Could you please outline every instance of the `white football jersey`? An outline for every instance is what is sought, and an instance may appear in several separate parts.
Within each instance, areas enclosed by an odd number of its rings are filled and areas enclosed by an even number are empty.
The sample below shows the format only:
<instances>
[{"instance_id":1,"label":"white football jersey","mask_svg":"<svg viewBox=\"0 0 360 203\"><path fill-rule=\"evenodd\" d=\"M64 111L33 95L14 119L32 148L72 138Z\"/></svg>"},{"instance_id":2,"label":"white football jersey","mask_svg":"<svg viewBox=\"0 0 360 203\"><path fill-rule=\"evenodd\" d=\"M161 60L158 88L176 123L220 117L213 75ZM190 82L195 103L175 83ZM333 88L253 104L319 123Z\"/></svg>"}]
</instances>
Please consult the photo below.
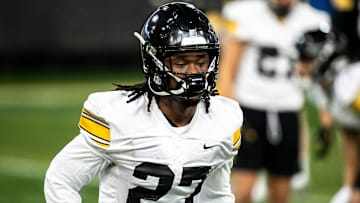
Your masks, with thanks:
<instances>
[{"instance_id":1,"label":"white football jersey","mask_svg":"<svg viewBox=\"0 0 360 203\"><path fill-rule=\"evenodd\" d=\"M300 77L296 75L295 67L294 66L298 56L297 52L295 48L295 43L299 36L306 31L318 29L320 24L330 26L330 18L326 13L316 10L305 3L301 2L296 3L287 17L281 20L269 9L268 1L262 1L252 0L250 1L236 1L226 4L223 10L224 17L231 22L230 34L242 41L247 43L246 48L239 64L239 69L236 84L235 93L236 99L244 106L260 109L281 110L298 110L303 106L304 96Z\"/></svg>"},{"instance_id":2,"label":"white football jersey","mask_svg":"<svg viewBox=\"0 0 360 203\"><path fill-rule=\"evenodd\" d=\"M239 106L235 101L219 96L211 97L211 103L208 114L206 113L205 104L200 102L197 107L196 113L189 124L183 127L172 127L153 99L149 112L147 108L148 102L147 96L142 96L133 102L127 103L129 92L123 91L92 93L84 104L79 124L80 130L80 135L67 145L53 160L47 172L45 184L45 194L47 202L80 202L79 190L84 185L90 182L95 175L100 174L100 189L99 202L138 203L146 203L150 202L169 203L212 202L233 203L234 199L230 186L230 172L233 157L235 156L240 145L240 128L243 122L242 113Z\"/></svg>"},{"instance_id":3,"label":"white football jersey","mask_svg":"<svg viewBox=\"0 0 360 203\"><path fill-rule=\"evenodd\" d=\"M360 130L360 112L354 109L352 105L359 105L360 99L360 62L352 64L348 67L342 69L338 74L335 79L334 84L334 90L332 102L331 106L331 110L334 117L337 122L344 126Z\"/></svg>"}]
</instances>

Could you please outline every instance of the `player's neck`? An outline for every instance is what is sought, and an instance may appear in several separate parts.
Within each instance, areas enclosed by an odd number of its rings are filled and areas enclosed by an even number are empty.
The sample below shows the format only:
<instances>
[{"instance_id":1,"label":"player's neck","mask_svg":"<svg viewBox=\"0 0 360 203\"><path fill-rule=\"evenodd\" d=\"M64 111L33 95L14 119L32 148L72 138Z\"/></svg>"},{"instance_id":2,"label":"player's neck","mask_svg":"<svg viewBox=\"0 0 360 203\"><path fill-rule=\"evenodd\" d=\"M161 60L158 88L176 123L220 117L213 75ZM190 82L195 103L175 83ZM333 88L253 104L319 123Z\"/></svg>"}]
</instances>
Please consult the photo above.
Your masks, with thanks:
<instances>
[{"instance_id":1,"label":"player's neck","mask_svg":"<svg viewBox=\"0 0 360 203\"><path fill-rule=\"evenodd\" d=\"M177 101L179 100L174 99L170 96L171 97L162 97L157 100L160 109L165 116L168 120L171 125L174 126L179 127L184 126L190 123L195 113L197 106L198 105L194 105L188 106L190 105L184 105L184 103Z\"/></svg>"}]
</instances>

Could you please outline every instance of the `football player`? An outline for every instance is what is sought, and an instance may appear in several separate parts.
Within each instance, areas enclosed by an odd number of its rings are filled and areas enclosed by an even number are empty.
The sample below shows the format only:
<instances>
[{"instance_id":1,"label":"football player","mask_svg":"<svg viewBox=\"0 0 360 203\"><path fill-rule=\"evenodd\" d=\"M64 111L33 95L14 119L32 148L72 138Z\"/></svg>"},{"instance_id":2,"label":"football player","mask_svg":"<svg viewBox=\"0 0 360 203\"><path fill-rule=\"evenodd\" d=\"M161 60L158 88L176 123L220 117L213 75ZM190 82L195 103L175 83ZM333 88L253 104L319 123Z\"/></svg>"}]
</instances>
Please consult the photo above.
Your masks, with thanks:
<instances>
[{"instance_id":1,"label":"football player","mask_svg":"<svg viewBox=\"0 0 360 203\"><path fill-rule=\"evenodd\" d=\"M355 71L347 71L344 69L355 69L358 65L360 53L359 48L359 18L358 20L359 6L359 0L332 0L333 12L333 23L336 34L336 46L333 52L328 52L319 64L320 66L316 80L321 85L323 90L326 94L328 101L320 102L320 113L324 109L330 113L333 119L339 128L342 147L344 156L343 176L343 183L341 187L331 199L330 203L359 202L359 199L350 201L352 194L358 194L352 192L358 190L359 184L356 179L360 159L359 151L360 147L359 142L359 130L356 128L360 125L355 117L350 114L357 114L349 106L342 102L337 101L343 97L340 95L348 94L348 97L356 98L356 95L349 96L357 92L350 89L348 91L345 87L356 89L356 84L358 79ZM354 80L346 83L339 82L341 77ZM336 89L343 89L346 93L336 92ZM351 72L354 76L343 76ZM331 141L331 135L330 139L324 139L325 143ZM327 103L327 105L321 105L321 103ZM325 146L323 152L327 151ZM328 136L320 136L320 137L325 138ZM351 83L355 86L351 87ZM334 83L334 80L339 81Z\"/></svg>"},{"instance_id":2,"label":"football player","mask_svg":"<svg viewBox=\"0 0 360 203\"><path fill-rule=\"evenodd\" d=\"M216 96L215 85L217 77L220 44L212 26L205 15L191 4L178 2L162 5L147 19L140 34L134 33L140 42L143 66L146 81L140 84L127 86L117 85L116 91L100 92L91 94L84 104L79 123L80 134L61 150L52 161L47 171L45 181L45 196L47 202L81 202L80 189L100 173L100 187L99 202L138 203L142 202L177 203L188 203L192 202L205 203L234 203L234 197L231 191L230 174L233 158L240 145L240 128L242 124L242 111L236 102L221 96Z\"/></svg>"},{"instance_id":3,"label":"football player","mask_svg":"<svg viewBox=\"0 0 360 203\"><path fill-rule=\"evenodd\" d=\"M346 163L345 168L347 170L344 174L344 187L332 198L331 203L350 202L356 203L360 202L360 175L359 171L360 155L360 61L356 61L351 63L339 72L335 79L333 88L333 96L331 102L331 111L335 121L339 124L342 136L344 137L344 149L345 161L351 163ZM353 200L350 201L352 195Z\"/></svg>"},{"instance_id":4,"label":"football player","mask_svg":"<svg viewBox=\"0 0 360 203\"><path fill-rule=\"evenodd\" d=\"M326 30L330 29L330 18L327 13L316 10L306 3L294 0L255 0L251 1L235 1L224 5L223 14L228 21L228 34L222 39L224 40L220 65L218 86L221 94L237 100L242 107L244 114L243 143L238 155L235 160L232 177L234 184L234 190L237 202L243 203L251 201L251 193L254 187L259 172L263 169L268 173L268 185L269 203L286 203L290 201L291 179L299 170L301 122L306 122L301 117L304 100L303 89L307 86L308 76L311 72L313 65L312 60L304 60L299 63L299 57L294 44L300 33L320 28Z\"/></svg>"},{"instance_id":5,"label":"football player","mask_svg":"<svg viewBox=\"0 0 360 203\"><path fill-rule=\"evenodd\" d=\"M359 141L360 129L359 131L360 121L360 115L357 111L356 104L358 97L360 87L359 62L359 56L358 52L349 52L349 45L355 44L341 32L333 32L331 38L326 44L320 53L316 63L313 77L316 87L310 97L318 109L320 116L320 124L324 126L324 114L326 114L326 120L330 120L330 128L332 124L333 119L338 126L341 135L344 158L344 166L343 185L331 199L330 203L359 202L359 199L350 202L352 194L357 194L356 191L359 184L356 179L358 170L360 145ZM319 132L318 141L316 146L317 151L317 155L321 158L325 156L329 150L332 138L330 130L323 126Z\"/></svg>"}]
</instances>

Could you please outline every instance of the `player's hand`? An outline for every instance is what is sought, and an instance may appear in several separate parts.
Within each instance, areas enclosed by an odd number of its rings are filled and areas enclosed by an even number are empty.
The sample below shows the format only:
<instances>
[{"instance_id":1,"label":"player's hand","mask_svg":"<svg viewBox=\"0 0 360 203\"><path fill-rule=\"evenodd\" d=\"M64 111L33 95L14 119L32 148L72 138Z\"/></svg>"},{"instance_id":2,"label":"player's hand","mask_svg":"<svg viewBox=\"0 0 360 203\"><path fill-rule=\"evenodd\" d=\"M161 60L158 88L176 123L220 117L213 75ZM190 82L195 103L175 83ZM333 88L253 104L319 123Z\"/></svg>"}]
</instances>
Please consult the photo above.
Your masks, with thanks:
<instances>
[{"instance_id":1,"label":"player's hand","mask_svg":"<svg viewBox=\"0 0 360 203\"><path fill-rule=\"evenodd\" d=\"M315 150L316 156L317 158L322 159L326 157L329 151L332 140L331 128L329 127L327 127L321 126L318 130L316 134Z\"/></svg>"}]
</instances>

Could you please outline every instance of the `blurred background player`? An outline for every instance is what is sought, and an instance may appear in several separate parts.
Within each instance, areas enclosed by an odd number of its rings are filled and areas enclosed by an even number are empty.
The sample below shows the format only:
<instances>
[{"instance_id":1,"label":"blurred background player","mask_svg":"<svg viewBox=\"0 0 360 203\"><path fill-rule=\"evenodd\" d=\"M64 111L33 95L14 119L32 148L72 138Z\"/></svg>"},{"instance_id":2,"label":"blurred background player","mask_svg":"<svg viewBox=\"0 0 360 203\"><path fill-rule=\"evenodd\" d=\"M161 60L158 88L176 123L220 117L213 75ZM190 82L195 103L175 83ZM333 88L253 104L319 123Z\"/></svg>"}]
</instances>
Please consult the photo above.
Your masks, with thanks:
<instances>
[{"instance_id":1,"label":"blurred background player","mask_svg":"<svg viewBox=\"0 0 360 203\"><path fill-rule=\"evenodd\" d=\"M339 192L331 201L331 203L349 202L354 203L360 203L360 172L359 168L360 162L360 61L355 62L350 62L350 64L341 70L335 78L333 89L333 95L331 109L332 114L335 120L339 125L344 142L343 143L345 163L344 184L343 188Z\"/></svg>"},{"instance_id":2,"label":"blurred background player","mask_svg":"<svg viewBox=\"0 0 360 203\"><path fill-rule=\"evenodd\" d=\"M304 100L303 89L307 82L306 78L311 72L313 62L306 60L300 61L296 50L295 43L300 34L310 30L320 29L329 30L330 18L326 13L316 10L305 3L294 0L275 0L261 1L253 0L251 1L234 1L225 5L222 13L228 24L228 33L222 37L223 42L220 64L220 69L218 85L221 95L238 100L244 111L243 143L239 155L235 160L232 178L236 201L242 203L251 201L251 194L256 182L259 173L263 168L267 172L268 180L269 202L274 203L284 203L289 202L291 187L291 177L299 171L300 134L305 121L301 113Z\"/></svg>"},{"instance_id":3,"label":"blurred background player","mask_svg":"<svg viewBox=\"0 0 360 203\"><path fill-rule=\"evenodd\" d=\"M356 118L347 114L352 114L345 105L338 101L342 94L352 94L345 88L347 84L339 82L334 82L335 78L339 78L341 72L341 76L351 72L354 74L352 78L354 83L359 79L355 77L355 71L348 71L342 70L347 68L355 69L359 67L355 64L360 60L359 19L359 0L330 0L332 8L332 21L334 30L337 38L335 51L320 61L320 65L318 73L320 77L315 80L320 83L323 90L328 97L327 105L318 105L322 116L321 123L326 123L326 120L330 120L334 117L335 122L340 129L342 149L344 157L343 178L343 184L330 201L332 203L342 203L350 201L353 187L357 183L356 178L358 172L360 156L359 147L359 132L356 126ZM341 93L340 89L344 88L346 93ZM334 138L329 137L325 143ZM343 79L348 76L342 76ZM338 81L344 80L336 79Z\"/></svg>"},{"instance_id":4,"label":"blurred background player","mask_svg":"<svg viewBox=\"0 0 360 203\"><path fill-rule=\"evenodd\" d=\"M342 75L346 75L345 72L351 72L355 75L355 71L348 71L342 70L351 67L351 69L356 69L357 65L353 65L359 61L360 54L359 25L359 0L332 0L331 5L333 6L332 13L333 26L335 31L338 35L344 36L345 41L345 47L341 48L337 47L336 50L338 51L343 49L343 53L339 55L339 53L335 52L321 65L323 69L320 74L323 81L327 81L327 85L322 89L327 93L329 100L328 110L334 118L336 126L338 126L341 136L341 141L344 159L343 170L343 184L330 201L332 203L342 203L350 201L353 188L357 183L356 178L360 164L359 132L357 128L360 124L354 125L355 119L351 112L345 105L337 101L342 97L339 90L335 90L344 88L346 92L341 94L351 94L345 87L351 83L343 84L340 82L334 82L335 78L339 78ZM352 77L354 83L357 79ZM344 80L335 79L338 81L342 81ZM346 79L346 76L341 77Z\"/></svg>"},{"instance_id":5,"label":"blurred background player","mask_svg":"<svg viewBox=\"0 0 360 203\"><path fill-rule=\"evenodd\" d=\"M342 44L339 47L338 42L334 50L337 50L328 57L327 56L325 61L319 63L318 74L315 78L315 80L322 89L327 100L325 103L327 105L322 105L318 102L319 109L323 109L329 113L337 127L338 127L341 135L342 146L344 158L344 164L343 185L330 201L330 203L338 203L359 202L358 196L360 187L358 178L359 174L360 148L360 115L357 103L360 97L360 60L347 56L339 50L343 50ZM322 139L329 143L333 138L329 135L323 135ZM352 196L354 196L354 200L350 200Z\"/></svg>"}]
</instances>

